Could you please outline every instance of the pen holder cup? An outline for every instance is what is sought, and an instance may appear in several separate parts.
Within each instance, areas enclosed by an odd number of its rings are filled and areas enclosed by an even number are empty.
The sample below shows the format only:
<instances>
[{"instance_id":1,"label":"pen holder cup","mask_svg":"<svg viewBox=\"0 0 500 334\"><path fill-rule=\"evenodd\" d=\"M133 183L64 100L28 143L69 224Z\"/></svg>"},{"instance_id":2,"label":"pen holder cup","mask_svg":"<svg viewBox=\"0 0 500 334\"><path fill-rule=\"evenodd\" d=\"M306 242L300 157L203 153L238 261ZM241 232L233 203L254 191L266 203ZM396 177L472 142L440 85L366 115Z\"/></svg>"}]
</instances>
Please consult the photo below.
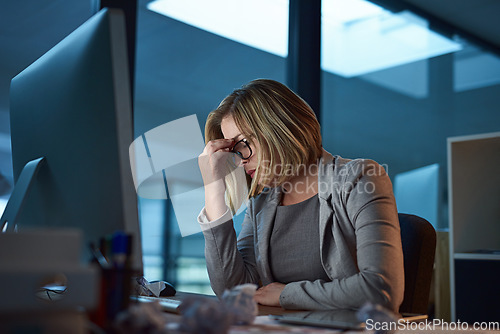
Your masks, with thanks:
<instances>
[{"instance_id":1,"label":"pen holder cup","mask_svg":"<svg viewBox=\"0 0 500 334\"><path fill-rule=\"evenodd\" d=\"M127 268L108 268L104 269L101 269L100 292L99 297L99 303L96 310L91 316L92 321L96 324L105 329L111 328L117 316L121 311L125 311L128 307L130 303L131 290L132 286L132 278L135 274L134 270Z\"/></svg>"}]
</instances>

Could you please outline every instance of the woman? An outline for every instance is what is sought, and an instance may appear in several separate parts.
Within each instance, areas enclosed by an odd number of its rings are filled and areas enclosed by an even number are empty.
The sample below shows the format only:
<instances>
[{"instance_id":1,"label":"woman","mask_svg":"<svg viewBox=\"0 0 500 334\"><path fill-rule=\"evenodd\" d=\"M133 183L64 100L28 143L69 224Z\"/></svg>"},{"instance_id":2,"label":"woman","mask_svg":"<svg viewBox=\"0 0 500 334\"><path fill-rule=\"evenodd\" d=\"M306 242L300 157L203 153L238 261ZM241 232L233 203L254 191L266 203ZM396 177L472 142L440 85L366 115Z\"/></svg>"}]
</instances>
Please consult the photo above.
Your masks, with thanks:
<instances>
[{"instance_id":1,"label":"woman","mask_svg":"<svg viewBox=\"0 0 500 334\"><path fill-rule=\"evenodd\" d=\"M368 301L382 305L396 312L402 302L404 286L403 261L398 217L390 180L382 167L373 161L360 159L350 160L331 155L322 149L319 123L307 103L282 84L271 80L258 79L231 93L208 117L205 132L207 145L198 159L205 185L205 207L198 218L205 237L205 252L211 285L217 295L238 284L253 283L260 285L255 296L257 303L291 309L333 309L358 308ZM230 216L238 208L234 207L237 185L225 181L228 156L240 158L240 164L248 175L249 199L241 232L237 239Z\"/></svg>"}]
</instances>

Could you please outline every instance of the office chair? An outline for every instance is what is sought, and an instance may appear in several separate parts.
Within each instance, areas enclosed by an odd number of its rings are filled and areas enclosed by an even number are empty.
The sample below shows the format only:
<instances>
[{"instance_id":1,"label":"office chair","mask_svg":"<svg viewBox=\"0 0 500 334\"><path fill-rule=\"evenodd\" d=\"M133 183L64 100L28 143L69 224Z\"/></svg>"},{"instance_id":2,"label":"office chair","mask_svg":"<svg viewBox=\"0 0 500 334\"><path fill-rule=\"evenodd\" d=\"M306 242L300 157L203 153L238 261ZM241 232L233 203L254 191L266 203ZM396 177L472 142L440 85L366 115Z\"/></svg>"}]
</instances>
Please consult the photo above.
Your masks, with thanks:
<instances>
[{"instance_id":1,"label":"office chair","mask_svg":"<svg viewBox=\"0 0 500 334\"><path fill-rule=\"evenodd\" d=\"M415 215L399 213L398 215L401 229L401 236L404 260L405 282L405 287L404 298L399 310L402 313L406 313L427 314L431 282L434 263L436 244L436 233L432 225L425 219Z\"/></svg>"}]
</instances>

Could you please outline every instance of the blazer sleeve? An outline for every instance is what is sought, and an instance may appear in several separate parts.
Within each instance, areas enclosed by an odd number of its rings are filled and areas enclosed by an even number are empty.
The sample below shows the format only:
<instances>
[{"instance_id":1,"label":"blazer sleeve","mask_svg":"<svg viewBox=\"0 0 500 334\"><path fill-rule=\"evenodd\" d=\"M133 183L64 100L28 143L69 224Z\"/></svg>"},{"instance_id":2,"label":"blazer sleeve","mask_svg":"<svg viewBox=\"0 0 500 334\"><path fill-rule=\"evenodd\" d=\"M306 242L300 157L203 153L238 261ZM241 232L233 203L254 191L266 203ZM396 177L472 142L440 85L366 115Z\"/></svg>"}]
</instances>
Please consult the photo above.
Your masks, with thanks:
<instances>
[{"instance_id":1,"label":"blazer sleeve","mask_svg":"<svg viewBox=\"0 0 500 334\"><path fill-rule=\"evenodd\" d=\"M397 312L402 301L404 290L404 269L399 222L390 179L380 165L366 160L360 160L358 168L351 168L358 173L348 173L341 184L338 194L341 205L335 208L337 216L347 222L336 227L332 225L332 232L335 236L333 241L347 243L349 238L343 239L341 230L347 226L354 230L354 237L355 245L348 245L352 252L352 259L345 259L356 268L351 276L335 277L329 282L323 280L294 282L287 284L280 297L280 303L284 308L293 309L355 309L359 308L368 301L380 305ZM325 263L325 270L329 271L332 266L338 265L342 266L342 260L338 263ZM332 245L331 250L338 246Z\"/></svg>"},{"instance_id":2,"label":"blazer sleeve","mask_svg":"<svg viewBox=\"0 0 500 334\"><path fill-rule=\"evenodd\" d=\"M247 209L240 234L237 240L229 208L225 215L213 222L207 222L203 210L199 217L199 221L205 238L205 256L207 264L207 268L212 288L216 295L220 297L225 290L240 284L249 283L257 284L259 281L259 276L256 267L254 249L253 225L251 222L251 201L249 201L249 206ZM222 218L223 222L219 222Z\"/></svg>"}]
</instances>

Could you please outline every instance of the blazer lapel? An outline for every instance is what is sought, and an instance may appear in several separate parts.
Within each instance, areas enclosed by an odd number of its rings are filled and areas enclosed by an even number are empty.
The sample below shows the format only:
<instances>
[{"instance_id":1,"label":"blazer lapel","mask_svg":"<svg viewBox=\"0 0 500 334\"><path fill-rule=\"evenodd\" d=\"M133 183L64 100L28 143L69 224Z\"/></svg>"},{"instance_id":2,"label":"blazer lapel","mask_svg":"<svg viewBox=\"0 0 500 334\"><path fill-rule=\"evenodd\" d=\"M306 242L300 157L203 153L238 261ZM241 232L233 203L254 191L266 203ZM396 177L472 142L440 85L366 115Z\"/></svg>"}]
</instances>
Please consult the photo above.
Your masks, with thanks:
<instances>
[{"instance_id":1,"label":"blazer lapel","mask_svg":"<svg viewBox=\"0 0 500 334\"><path fill-rule=\"evenodd\" d=\"M333 173L333 167L334 159L332 155L325 151L324 151L321 159L320 160L318 174L318 196L320 200L320 217L319 215L320 223L320 235L322 240L323 238L327 222L333 213L333 209L331 203L332 191L333 183L332 185ZM322 243L320 247L323 247Z\"/></svg>"},{"instance_id":2,"label":"blazer lapel","mask_svg":"<svg viewBox=\"0 0 500 334\"><path fill-rule=\"evenodd\" d=\"M333 169L334 159L332 155L325 151L324 152L319 164L318 183L318 196L320 201L319 224L321 259L324 266L329 262L328 258L335 246L332 238L332 234L327 232L331 227L332 219L334 212L331 202L333 186L332 182L333 176ZM331 272L330 268L325 268L327 273Z\"/></svg>"},{"instance_id":3,"label":"blazer lapel","mask_svg":"<svg viewBox=\"0 0 500 334\"><path fill-rule=\"evenodd\" d=\"M258 263L260 268L260 274L263 286L273 282L274 280L271 272L269 260L269 243L276 211L281 198L281 187L270 189L269 199L261 210L257 213L256 218L257 238L256 263Z\"/></svg>"}]
</instances>

